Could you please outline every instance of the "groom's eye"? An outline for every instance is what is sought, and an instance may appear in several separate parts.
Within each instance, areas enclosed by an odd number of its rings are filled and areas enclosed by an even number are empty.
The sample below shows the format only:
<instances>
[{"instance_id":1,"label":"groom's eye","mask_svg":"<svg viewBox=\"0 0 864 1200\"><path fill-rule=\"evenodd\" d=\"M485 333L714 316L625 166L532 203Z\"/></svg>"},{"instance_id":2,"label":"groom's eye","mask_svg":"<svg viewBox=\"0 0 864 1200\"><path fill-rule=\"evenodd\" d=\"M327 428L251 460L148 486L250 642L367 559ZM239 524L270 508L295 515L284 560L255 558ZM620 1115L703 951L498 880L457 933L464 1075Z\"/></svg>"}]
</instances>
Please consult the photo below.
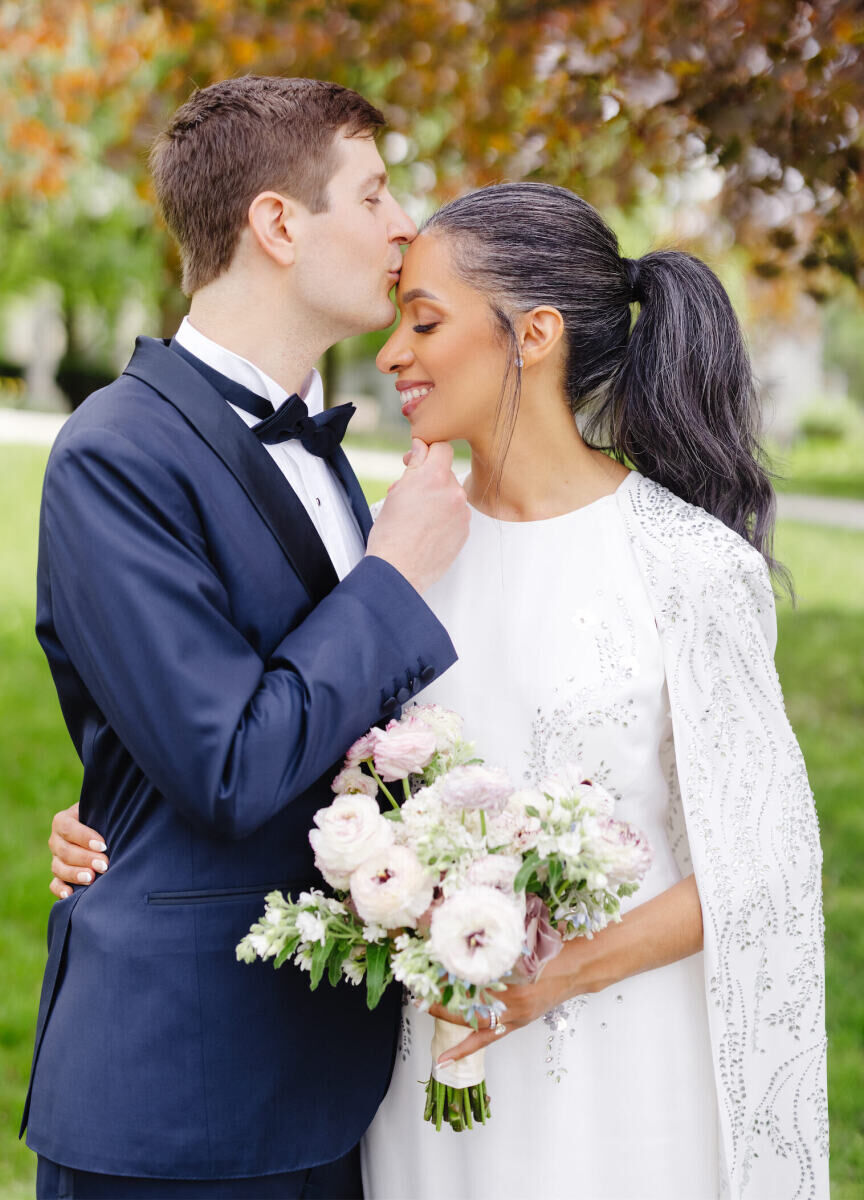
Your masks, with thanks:
<instances>
[{"instance_id":1,"label":"groom's eye","mask_svg":"<svg viewBox=\"0 0 864 1200\"><path fill-rule=\"evenodd\" d=\"M375 205L381 204L381 198L372 196L366 198L366 202Z\"/></svg>"},{"instance_id":2,"label":"groom's eye","mask_svg":"<svg viewBox=\"0 0 864 1200\"><path fill-rule=\"evenodd\" d=\"M427 324L419 324L413 326L413 331L422 334L429 333L437 326L438 322L434 322Z\"/></svg>"}]
</instances>

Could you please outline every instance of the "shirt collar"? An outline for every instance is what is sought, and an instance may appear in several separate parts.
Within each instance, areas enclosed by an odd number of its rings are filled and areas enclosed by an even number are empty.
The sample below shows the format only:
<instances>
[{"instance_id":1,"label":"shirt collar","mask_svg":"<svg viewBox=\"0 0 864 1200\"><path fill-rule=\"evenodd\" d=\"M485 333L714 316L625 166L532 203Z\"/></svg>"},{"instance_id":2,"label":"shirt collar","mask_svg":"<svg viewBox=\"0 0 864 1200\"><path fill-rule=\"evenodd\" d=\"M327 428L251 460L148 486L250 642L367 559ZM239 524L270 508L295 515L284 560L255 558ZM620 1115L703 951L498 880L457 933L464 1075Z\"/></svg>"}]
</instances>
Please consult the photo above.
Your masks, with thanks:
<instances>
[{"instance_id":1,"label":"shirt collar","mask_svg":"<svg viewBox=\"0 0 864 1200\"><path fill-rule=\"evenodd\" d=\"M196 329L185 316L175 336L176 341L192 354L211 367L229 378L270 401L277 410L287 397L286 390L253 363L236 353L218 344ZM314 369L309 372L298 394L305 402L311 416L323 411L323 385L319 373Z\"/></svg>"}]
</instances>

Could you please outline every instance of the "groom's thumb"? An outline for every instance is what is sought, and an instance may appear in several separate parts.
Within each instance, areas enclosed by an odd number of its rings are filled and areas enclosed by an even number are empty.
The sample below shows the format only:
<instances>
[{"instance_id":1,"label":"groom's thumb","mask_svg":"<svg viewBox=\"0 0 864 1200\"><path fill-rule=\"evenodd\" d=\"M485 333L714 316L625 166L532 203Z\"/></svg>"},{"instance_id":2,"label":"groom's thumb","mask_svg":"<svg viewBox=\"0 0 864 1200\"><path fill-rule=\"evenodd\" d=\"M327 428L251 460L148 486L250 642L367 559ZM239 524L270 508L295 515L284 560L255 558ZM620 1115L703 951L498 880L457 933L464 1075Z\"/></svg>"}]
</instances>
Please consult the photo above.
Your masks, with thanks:
<instances>
[{"instance_id":1,"label":"groom's thumb","mask_svg":"<svg viewBox=\"0 0 864 1200\"><path fill-rule=\"evenodd\" d=\"M403 460L406 467L413 468L419 467L425 460L428 455L429 449L428 444L418 438L412 438L412 450L404 455Z\"/></svg>"}]
</instances>

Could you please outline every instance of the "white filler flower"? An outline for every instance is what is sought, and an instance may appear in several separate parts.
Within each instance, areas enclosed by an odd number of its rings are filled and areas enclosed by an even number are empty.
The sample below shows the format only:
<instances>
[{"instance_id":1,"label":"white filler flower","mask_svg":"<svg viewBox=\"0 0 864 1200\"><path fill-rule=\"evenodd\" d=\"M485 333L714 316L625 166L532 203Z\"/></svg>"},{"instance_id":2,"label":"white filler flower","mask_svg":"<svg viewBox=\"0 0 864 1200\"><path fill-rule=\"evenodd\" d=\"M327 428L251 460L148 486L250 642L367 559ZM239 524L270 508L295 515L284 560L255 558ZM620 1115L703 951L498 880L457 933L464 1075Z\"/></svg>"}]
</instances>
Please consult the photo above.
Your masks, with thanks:
<instances>
[{"instance_id":1,"label":"white filler flower","mask_svg":"<svg viewBox=\"0 0 864 1200\"><path fill-rule=\"evenodd\" d=\"M330 885L338 890L347 890L351 874L364 860L392 843L394 835L392 824L381 815L375 800L361 793L338 795L331 805L317 811L313 819L318 828L310 831L309 840L315 853L316 866Z\"/></svg>"},{"instance_id":2,"label":"white filler flower","mask_svg":"<svg viewBox=\"0 0 864 1200\"><path fill-rule=\"evenodd\" d=\"M433 899L434 883L415 853L408 846L392 845L370 856L352 873L350 881L351 895L358 913L364 922L373 922L389 929L404 926L415 927L418 919L428 908Z\"/></svg>"},{"instance_id":3,"label":"white filler flower","mask_svg":"<svg viewBox=\"0 0 864 1200\"><path fill-rule=\"evenodd\" d=\"M494 887L470 886L446 900L433 911L430 934L430 950L450 974L469 983L484 985L501 978L512 968L522 952L524 937L524 921L518 906Z\"/></svg>"}]
</instances>

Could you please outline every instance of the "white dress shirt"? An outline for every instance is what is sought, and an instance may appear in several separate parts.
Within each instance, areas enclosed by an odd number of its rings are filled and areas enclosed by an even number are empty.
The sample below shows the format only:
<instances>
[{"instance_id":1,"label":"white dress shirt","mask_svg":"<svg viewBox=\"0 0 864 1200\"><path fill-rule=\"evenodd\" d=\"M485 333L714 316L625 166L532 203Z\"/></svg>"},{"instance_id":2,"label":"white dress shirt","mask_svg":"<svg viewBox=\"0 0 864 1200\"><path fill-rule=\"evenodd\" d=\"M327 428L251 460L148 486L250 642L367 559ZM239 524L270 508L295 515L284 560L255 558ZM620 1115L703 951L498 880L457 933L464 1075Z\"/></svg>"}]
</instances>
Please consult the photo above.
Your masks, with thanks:
<instances>
[{"instance_id":1,"label":"white dress shirt","mask_svg":"<svg viewBox=\"0 0 864 1200\"><path fill-rule=\"evenodd\" d=\"M297 439L264 445L266 449L304 506L322 540L339 578L344 578L366 553L363 537L342 484L326 460L309 453ZM175 336L179 344L209 366L267 400L278 410L287 397L285 390L250 361L218 344L200 333L185 316ZM299 394L306 404L311 416L323 411L323 387L319 373L313 369L307 377ZM258 423L259 418L237 406L228 405L249 428Z\"/></svg>"}]
</instances>

